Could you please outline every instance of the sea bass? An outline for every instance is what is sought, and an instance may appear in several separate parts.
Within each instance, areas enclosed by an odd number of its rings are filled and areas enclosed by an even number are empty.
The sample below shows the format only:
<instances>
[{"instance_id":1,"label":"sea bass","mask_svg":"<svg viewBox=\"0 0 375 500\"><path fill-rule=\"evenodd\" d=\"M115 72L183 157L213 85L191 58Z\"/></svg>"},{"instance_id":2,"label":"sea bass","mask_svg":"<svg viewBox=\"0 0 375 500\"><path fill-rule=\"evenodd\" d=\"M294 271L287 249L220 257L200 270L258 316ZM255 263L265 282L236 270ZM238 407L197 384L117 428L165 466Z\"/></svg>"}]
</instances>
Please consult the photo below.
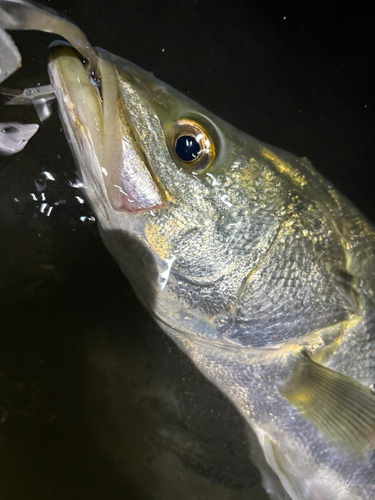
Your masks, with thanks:
<instances>
[{"instance_id":1,"label":"sea bass","mask_svg":"<svg viewBox=\"0 0 375 500\"><path fill-rule=\"evenodd\" d=\"M175 341L207 378L229 398L255 432L264 455L253 456L261 471L264 486L271 498L299 500L375 500L375 231L358 210L315 171L309 161L265 144L231 126L141 68L100 48L93 50L85 43L84 57L92 63L89 68L81 60L82 46L70 38L76 49L61 44L52 48L48 69L64 128L79 169L85 194L97 218L101 237L140 299L164 331ZM0 8L17 18L17 8L6 9L12 2L1 1ZM22 17L18 28L33 28ZM13 5L28 6L20 1Z\"/></svg>"}]
</instances>

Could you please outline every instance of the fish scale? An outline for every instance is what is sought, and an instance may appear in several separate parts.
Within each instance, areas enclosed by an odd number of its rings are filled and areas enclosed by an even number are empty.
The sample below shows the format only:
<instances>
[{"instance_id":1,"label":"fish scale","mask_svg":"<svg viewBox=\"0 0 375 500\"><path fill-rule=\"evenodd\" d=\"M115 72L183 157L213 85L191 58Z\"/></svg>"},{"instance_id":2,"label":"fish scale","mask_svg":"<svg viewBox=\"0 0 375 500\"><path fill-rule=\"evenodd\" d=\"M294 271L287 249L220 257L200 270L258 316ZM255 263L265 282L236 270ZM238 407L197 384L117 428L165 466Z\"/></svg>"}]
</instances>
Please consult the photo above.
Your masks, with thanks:
<instances>
[{"instance_id":1,"label":"fish scale","mask_svg":"<svg viewBox=\"0 0 375 500\"><path fill-rule=\"evenodd\" d=\"M360 500L374 500L375 443L374 353L375 312L374 308L375 234L372 225L313 168L309 161L264 144L233 127L135 65L102 49L93 49L72 23L58 19L56 31L70 40L77 50L64 46L53 46L48 70L65 131L75 157L89 203L97 218L101 237L147 309L162 328L191 359L204 375L231 400L258 437L259 453L254 458L262 474L264 486L272 498ZM16 22L0 26L43 29L41 19L48 19L48 10L35 17L38 8L20 0L16 2L1 0L0 4L14 16ZM178 155L177 140L188 135L198 153L191 161ZM91 69L83 65L77 51L89 58ZM123 198L130 187L132 200Z\"/></svg>"}]
</instances>

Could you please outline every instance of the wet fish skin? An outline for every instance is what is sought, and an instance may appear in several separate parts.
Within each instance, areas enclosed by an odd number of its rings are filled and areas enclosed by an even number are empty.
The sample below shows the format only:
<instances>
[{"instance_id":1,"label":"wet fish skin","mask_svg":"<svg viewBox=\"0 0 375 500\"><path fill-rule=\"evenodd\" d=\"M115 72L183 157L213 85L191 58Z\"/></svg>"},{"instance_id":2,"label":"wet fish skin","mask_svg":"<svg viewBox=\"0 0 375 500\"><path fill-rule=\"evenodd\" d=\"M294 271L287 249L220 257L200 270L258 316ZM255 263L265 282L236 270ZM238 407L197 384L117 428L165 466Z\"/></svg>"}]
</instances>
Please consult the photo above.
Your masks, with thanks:
<instances>
[{"instance_id":1,"label":"wet fish skin","mask_svg":"<svg viewBox=\"0 0 375 500\"><path fill-rule=\"evenodd\" d=\"M370 387L374 381L374 230L358 211L312 168L308 161L262 143L226 123L140 68L100 49L98 67L102 85L99 92L75 53L66 48L55 48L49 68L64 127L85 186L85 192L98 219L102 238L141 299L160 325L190 357L201 371L230 398L256 433L265 457L253 457L261 469L265 488L273 498L311 499L334 498L342 500L375 498L374 407ZM175 153L175 124L185 119L198 123L214 145L215 157L210 168L200 173L179 161Z\"/></svg>"},{"instance_id":2,"label":"wet fish skin","mask_svg":"<svg viewBox=\"0 0 375 500\"><path fill-rule=\"evenodd\" d=\"M84 70L78 86L69 78L78 71L76 56L63 51L55 54L50 66L50 75L60 106L61 115L81 172L86 194L97 217L103 240L141 299L160 325L189 356L203 373L229 397L256 432L268 465L261 466L265 487L272 498L315 499L319 498L374 499L374 477L375 455L372 449L344 449L328 430L319 427L306 409L305 413L291 403L292 399L283 389L292 378L304 353L325 366L349 377L342 384L360 383L368 388L374 380L373 336L374 234L372 227L351 204L314 170L308 161L262 143L227 124L184 96L134 65L100 49L99 56L103 101L98 98L95 89L82 86ZM137 146L141 171L147 167L164 202L163 206L133 212L115 209L114 191L106 187L105 178L127 170L136 153L121 149L123 134ZM173 125L184 117L196 121L209 133L215 143L216 157L209 170L202 173L192 173L176 157L173 151ZM345 413L336 398L336 407L321 402L337 427ZM91 95L92 103L84 107L80 99L82 91ZM111 143L106 142L106 119L111 127ZM283 494L268 467L276 473L284 488ZM95 130L93 116L99 117L102 105L101 125ZM369 391L367 397L373 424L373 408ZM142 185L135 185L133 192L137 194ZM105 93L112 88L112 98Z\"/></svg>"}]
</instances>

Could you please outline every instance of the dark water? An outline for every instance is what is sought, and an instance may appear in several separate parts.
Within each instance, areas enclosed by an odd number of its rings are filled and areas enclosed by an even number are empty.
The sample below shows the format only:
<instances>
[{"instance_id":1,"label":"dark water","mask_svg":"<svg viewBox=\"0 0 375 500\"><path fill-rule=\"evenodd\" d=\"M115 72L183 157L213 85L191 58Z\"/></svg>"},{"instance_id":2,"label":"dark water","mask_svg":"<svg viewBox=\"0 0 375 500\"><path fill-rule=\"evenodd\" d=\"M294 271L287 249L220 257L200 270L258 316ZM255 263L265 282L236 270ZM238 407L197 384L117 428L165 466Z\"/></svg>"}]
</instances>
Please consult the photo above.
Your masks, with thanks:
<instances>
[{"instance_id":1,"label":"dark water","mask_svg":"<svg viewBox=\"0 0 375 500\"><path fill-rule=\"evenodd\" d=\"M21 154L11 158L0 158L0 466L0 496L2 500L98 499L183 500L264 500L259 475L250 461L247 432L238 413L200 374L148 317L102 244L88 207L77 200L81 193L68 184L77 180L74 165L55 112ZM67 15L83 28L94 45L101 46L142 66L235 125L262 140L307 158L370 218L375 221L374 189L375 83L374 29L370 1L344 7L341 2L228 2L224 7L213 1L125 1L53 0L43 3ZM45 72L46 48L53 37L38 33L16 33L15 39L23 51L24 67L7 85L26 86L48 82ZM12 118L35 119L32 110L0 108L1 120ZM52 213L41 213L42 192ZM57 180L45 181L42 171L52 172ZM30 193L37 195L38 201L33 201Z\"/></svg>"}]
</instances>

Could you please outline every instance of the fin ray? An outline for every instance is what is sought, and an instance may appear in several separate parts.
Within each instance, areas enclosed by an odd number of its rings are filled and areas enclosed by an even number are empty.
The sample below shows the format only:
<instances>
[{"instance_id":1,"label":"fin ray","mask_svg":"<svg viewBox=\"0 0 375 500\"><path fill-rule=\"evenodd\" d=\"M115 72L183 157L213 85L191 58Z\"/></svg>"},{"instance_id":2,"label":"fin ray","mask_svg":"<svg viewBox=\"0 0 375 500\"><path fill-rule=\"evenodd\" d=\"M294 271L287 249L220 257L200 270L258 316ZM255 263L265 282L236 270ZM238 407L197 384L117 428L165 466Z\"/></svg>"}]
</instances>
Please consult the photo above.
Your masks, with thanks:
<instances>
[{"instance_id":1,"label":"fin ray","mask_svg":"<svg viewBox=\"0 0 375 500\"><path fill-rule=\"evenodd\" d=\"M299 413L321 431L325 437L342 449L355 455L363 455L366 450L375 449L375 399L367 389L359 383L352 379L325 367L311 360L307 354L303 353L296 365L295 370L289 380L279 387L279 392Z\"/></svg>"}]
</instances>

